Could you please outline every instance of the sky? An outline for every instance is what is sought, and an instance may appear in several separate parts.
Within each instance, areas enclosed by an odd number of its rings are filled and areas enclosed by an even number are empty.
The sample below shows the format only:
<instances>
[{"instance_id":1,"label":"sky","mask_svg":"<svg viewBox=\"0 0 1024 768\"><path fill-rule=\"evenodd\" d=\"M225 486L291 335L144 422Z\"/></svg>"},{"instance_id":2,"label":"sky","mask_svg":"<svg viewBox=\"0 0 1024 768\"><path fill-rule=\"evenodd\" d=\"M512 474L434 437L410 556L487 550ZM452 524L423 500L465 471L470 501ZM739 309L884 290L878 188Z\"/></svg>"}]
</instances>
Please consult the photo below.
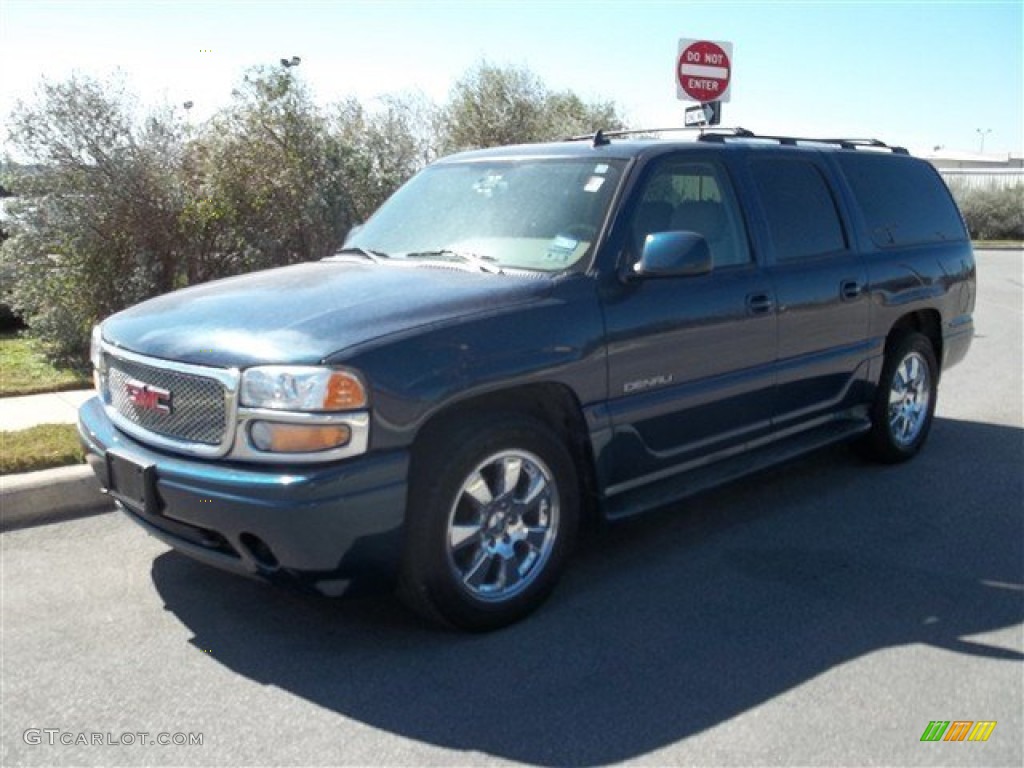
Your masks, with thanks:
<instances>
[{"instance_id":1,"label":"sky","mask_svg":"<svg viewBox=\"0 0 1024 768\"><path fill-rule=\"evenodd\" d=\"M609 1L427 2L324 0L313 2L205 0L102 2L94 0L0 0L0 127L19 99L30 101L41 78L60 81L74 72L104 78L119 70L143 104L194 102L191 119L201 120L229 102L231 90L249 66L300 56L300 73L322 105L354 95L369 106L386 93L418 91L441 103L457 80L479 62L528 68L553 90L571 89L585 99L614 100L632 128L681 126L686 103L676 98L676 63L680 38L732 42L731 101L723 106L723 125L739 125L757 132L809 136L873 137L923 153L934 150L1004 152L1024 150L1024 0L949 2L682 2Z\"/></svg>"}]
</instances>

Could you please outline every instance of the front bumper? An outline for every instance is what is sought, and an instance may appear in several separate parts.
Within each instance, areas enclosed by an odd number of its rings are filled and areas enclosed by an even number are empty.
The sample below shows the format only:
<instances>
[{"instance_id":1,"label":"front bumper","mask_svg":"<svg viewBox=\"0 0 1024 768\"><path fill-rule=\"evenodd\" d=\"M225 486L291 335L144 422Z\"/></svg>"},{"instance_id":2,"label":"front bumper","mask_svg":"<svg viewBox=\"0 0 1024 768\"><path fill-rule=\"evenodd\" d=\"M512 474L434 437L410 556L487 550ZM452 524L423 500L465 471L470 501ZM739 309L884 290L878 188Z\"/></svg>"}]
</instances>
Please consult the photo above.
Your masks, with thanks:
<instances>
[{"instance_id":1,"label":"front bumper","mask_svg":"<svg viewBox=\"0 0 1024 768\"><path fill-rule=\"evenodd\" d=\"M98 398L94 397L80 407L78 428L88 461L103 488L133 519L157 537L190 557L223 569L276 581L297 582L326 594L342 594L355 582L394 577L400 555L406 497L407 451L376 453L325 465L252 465L178 456L153 449L125 435L112 424Z\"/></svg>"}]
</instances>

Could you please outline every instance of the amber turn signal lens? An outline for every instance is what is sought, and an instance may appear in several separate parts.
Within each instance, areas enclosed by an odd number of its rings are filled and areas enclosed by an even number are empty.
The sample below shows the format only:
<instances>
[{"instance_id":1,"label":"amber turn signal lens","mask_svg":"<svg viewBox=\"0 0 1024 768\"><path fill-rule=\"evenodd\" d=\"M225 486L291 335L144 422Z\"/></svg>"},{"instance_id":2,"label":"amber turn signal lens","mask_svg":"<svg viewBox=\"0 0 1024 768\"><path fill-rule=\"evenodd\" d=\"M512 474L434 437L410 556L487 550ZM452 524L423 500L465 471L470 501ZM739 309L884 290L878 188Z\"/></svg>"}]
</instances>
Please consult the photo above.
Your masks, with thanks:
<instances>
[{"instance_id":1,"label":"amber turn signal lens","mask_svg":"<svg viewBox=\"0 0 1024 768\"><path fill-rule=\"evenodd\" d=\"M262 452L287 453L308 453L330 450L347 444L351 437L351 429L346 425L316 425L281 423L258 421L252 424L249 431L253 447Z\"/></svg>"},{"instance_id":2,"label":"amber turn signal lens","mask_svg":"<svg viewBox=\"0 0 1024 768\"><path fill-rule=\"evenodd\" d=\"M346 372L337 371L331 374L328 384L323 408L330 411L355 409L365 407L367 403L366 393L362 385L356 377Z\"/></svg>"}]
</instances>

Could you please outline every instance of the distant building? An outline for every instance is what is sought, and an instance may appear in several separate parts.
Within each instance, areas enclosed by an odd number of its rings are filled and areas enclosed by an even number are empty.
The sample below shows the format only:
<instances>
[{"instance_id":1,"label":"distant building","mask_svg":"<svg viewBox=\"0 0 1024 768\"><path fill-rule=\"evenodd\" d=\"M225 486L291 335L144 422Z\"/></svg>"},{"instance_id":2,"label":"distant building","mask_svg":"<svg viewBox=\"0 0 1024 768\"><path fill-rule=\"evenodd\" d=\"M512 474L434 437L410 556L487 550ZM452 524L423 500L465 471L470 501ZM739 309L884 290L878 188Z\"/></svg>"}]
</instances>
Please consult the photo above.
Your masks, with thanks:
<instances>
[{"instance_id":1,"label":"distant building","mask_svg":"<svg viewBox=\"0 0 1024 768\"><path fill-rule=\"evenodd\" d=\"M1016 153L983 153L938 149L920 156L935 166L948 184L971 188L1003 188L1024 184L1024 154Z\"/></svg>"}]
</instances>

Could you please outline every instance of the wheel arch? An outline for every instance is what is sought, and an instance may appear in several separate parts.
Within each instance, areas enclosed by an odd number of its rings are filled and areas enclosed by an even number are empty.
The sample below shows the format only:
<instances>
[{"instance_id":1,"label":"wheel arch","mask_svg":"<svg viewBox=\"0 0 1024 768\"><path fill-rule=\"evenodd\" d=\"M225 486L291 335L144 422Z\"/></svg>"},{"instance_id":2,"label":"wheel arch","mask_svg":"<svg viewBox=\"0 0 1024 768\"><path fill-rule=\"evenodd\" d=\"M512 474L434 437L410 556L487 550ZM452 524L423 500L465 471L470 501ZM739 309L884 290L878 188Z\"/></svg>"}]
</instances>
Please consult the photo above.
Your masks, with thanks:
<instances>
[{"instance_id":1,"label":"wheel arch","mask_svg":"<svg viewBox=\"0 0 1024 768\"><path fill-rule=\"evenodd\" d=\"M941 372L941 366L943 347L941 324L941 316L937 309L927 308L907 313L899 317L893 324L886 338L885 347L886 354L890 351L898 340L908 332L917 332L929 339Z\"/></svg>"},{"instance_id":2,"label":"wheel arch","mask_svg":"<svg viewBox=\"0 0 1024 768\"><path fill-rule=\"evenodd\" d=\"M411 448L411 474L424 464L429 446L436 442L430 437L451 429L466 418L483 414L521 414L529 416L546 425L567 447L577 469L584 521L596 517L597 503L597 487L595 463L587 425L581 404L570 386L555 382L526 384L467 397L448 404L430 416L416 431Z\"/></svg>"}]
</instances>

